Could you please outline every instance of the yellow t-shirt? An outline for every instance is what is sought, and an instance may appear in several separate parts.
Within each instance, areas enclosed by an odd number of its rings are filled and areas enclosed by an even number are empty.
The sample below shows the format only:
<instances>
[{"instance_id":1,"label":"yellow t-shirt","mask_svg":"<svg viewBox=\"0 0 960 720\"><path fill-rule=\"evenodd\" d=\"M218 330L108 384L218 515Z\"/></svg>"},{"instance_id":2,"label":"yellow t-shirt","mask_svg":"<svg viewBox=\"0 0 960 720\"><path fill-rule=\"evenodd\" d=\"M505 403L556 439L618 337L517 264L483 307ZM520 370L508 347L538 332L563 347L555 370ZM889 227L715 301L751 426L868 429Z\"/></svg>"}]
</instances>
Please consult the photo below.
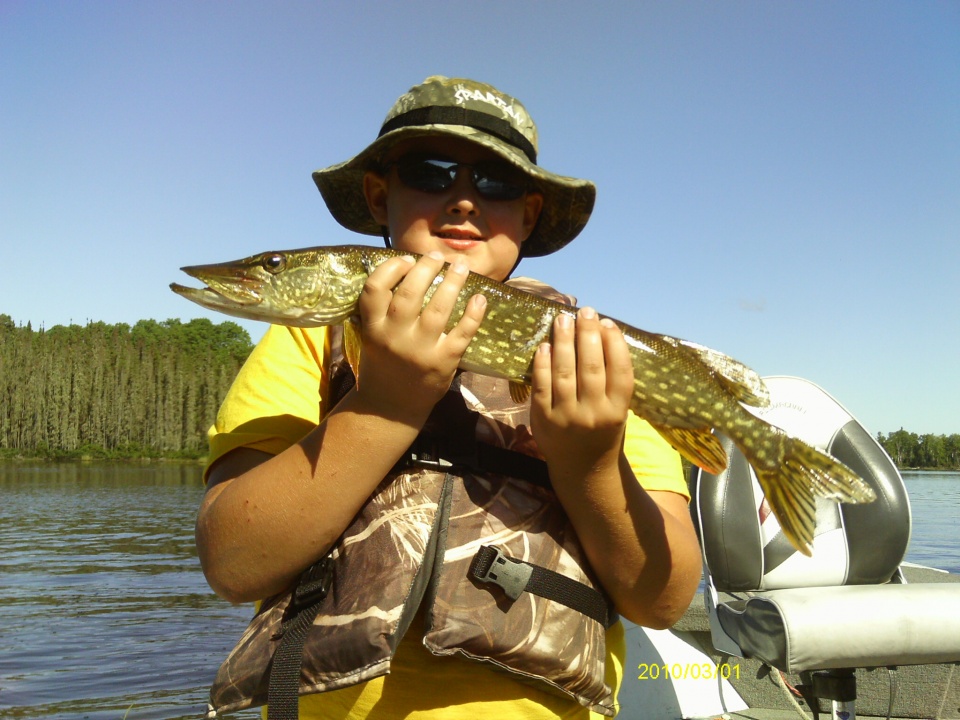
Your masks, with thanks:
<instances>
[{"instance_id":1,"label":"yellow t-shirt","mask_svg":"<svg viewBox=\"0 0 960 720\"><path fill-rule=\"evenodd\" d=\"M422 622L418 616L399 645L388 675L351 688L303 697L300 702L300 718L322 718L380 720L474 720L478 717L524 718L529 720L602 718L579 706L574 700L480 662L457 657L435 657L421 645ZM329 349L327 328L305 329L272 326L251 354L228 393L210 433L210 464L235 448L246 447L277 454L296 443L319 423L326 411L325 398L328 379L325 356ZM672 491L689 498L677 453L644 421L630 413L624 450L641 485L648 490ZM626 652L623 628L619 621L607 631L606 682L616 690L620 686Z\"/></svg>"}]
</instances>

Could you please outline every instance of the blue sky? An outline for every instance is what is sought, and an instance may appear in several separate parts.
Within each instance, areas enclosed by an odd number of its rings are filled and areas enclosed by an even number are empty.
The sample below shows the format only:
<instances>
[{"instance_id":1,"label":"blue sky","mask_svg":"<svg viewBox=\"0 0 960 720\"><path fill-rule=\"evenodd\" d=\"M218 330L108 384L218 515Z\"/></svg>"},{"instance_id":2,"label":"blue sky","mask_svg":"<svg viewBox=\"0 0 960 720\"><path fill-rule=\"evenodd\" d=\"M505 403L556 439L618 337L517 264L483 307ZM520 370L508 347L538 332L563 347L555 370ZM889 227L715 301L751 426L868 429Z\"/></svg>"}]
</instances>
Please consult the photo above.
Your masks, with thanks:
<instances>
[{"instance_id":1,"label":"blue sky","mask_svg":"<svg viewBox=\"0 0 960 720\"><path fill-rule=\"evenodd\" d=\"M628 323L716 347L767 374L801 375L825 387L872 431L957 434L960 424L960 2L546 2L39 2L0 0L0 246L4 251L0 312L34 325L203 317L225 320L172 294L167 283L186 280L179 266L232 259L265 250L366 241L333 222L309 176L312 170L349 158L373 139L393 99L431 74L476 77L522 99L540 127L540 164L556 172L593 179L600 188L596 210L585 232L559 255L524 262L521 269ZM264 327L243 323L256 340Z\"/></svg>"}]
</instances>

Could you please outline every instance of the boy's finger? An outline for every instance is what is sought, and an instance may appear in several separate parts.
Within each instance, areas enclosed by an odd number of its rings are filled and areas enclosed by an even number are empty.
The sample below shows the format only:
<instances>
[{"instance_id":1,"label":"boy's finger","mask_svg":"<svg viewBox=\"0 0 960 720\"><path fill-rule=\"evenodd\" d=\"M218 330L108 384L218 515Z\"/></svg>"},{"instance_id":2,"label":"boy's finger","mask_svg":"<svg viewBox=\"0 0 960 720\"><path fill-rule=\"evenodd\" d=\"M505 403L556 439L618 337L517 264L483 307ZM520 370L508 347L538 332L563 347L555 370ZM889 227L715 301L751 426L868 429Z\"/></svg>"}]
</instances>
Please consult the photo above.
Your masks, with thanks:
<instances>
[{"instance_id":1,"label":"boy's finger","mask_svg":"<svg viewBox=\"0 0 960 720\"><path fill-rule=\"evenodd\" d=\"M600 322L598 315L592 308L586 307L579 310L576 327L577 369L577 375L579 395L581 399L589 397L605 395L607 384L605 366L604 348Z\"/></svg>"},{"instance_id":2,"label":"boy's finger","mask_svg":"<svg viewBox=\"0 0 960 720\"><path fill-rule=\"evenodd\" d=\"M359 300L361 315L369 316L374 315L383 315L393 298L393 290L410 271L416 262L414 258L409 255L390 259L379 265L366 279Z\"/></svg>"},{"instance_id":3,"label":"boy's finger","mask_svg":"<svg viewBox=\"0 0 960 720\"><path fill-rule=\"evenodd\" d=\"M423 305L426 292L442 269L444 262L442 255L433 252L420 258L415 264L405 275L400 283L395 287L391 304L391 311L400 313L405 316L419 315Z\"/></svg>"},{"instance_id":4,"label":"boy's finger","mask_svg":"<svg viewBox=\"0 0 960 720\"><path fill-rule=\"evenodd\" d=\"M482 295L474 295L467 303L464 313L457 323L446 336L446 341L451 354L461 357L475 336L482 322L487 305L486 298Z\"/></svg>"},{"instance_id":5,"label":"boy's finger","mask_svg":"<svg viewBox=\"0 0 960 720\"><path fill-rule=\"evenodd\" d=\"M600 322L606 367L607 395L626 398L628 404L632 398L634 383L634 374L633 361L629 347L620 328L611 319L605 318Z\"/></svg>"},{"instance_id":6,"label":"boy's finger","mask_svg":"<svg viewBox=\"0 0 960 720\"><path fill-rule=\"evenodd\" d=\"M552 391L552 399L555 406L559 402L569 401L576 402L577 398L577 378L576 337L575 320L571 316L562 313L555 319L551 347Z\"/></svg>"},{"instance_id":7,"label":"boy's finger","mask_svg":"<svg viewBox=\"0 0 960 720\"><path fill-rule=\"evenodd\" d=\"M532 403L538 405L544 410L552 409L552 349L550 343L542 343L536 350L533 361L531 374L532 396Z\"/></svg>"},{"instance_id":8,"label":"boy's finger","mask_svg":"<svg viewBox=\"0 0 960 720\"><path fill-rule=\"evenodd\" d=\"M427 327L439 333L443 331L450 319L469 272L468 267L462 263L457 262L448 267L443 280L434 291L429 303L424 307L421 316Z\"/></svg>"}]
</instances>

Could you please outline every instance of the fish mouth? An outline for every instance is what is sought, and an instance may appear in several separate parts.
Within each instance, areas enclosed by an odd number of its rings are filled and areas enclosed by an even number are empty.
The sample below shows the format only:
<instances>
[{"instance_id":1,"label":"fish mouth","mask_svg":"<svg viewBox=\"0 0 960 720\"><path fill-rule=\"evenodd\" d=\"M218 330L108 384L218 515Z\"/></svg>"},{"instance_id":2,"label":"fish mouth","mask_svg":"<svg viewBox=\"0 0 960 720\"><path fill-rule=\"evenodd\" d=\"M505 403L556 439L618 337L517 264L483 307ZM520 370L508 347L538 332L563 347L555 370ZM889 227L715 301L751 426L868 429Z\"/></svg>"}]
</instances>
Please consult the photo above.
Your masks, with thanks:
<instances>
[{"instance_id":1,"label":"fish mouth","mask_svg":"<svg viewBox=\"0 0 960 720\"><path fill-rule=\"evenodd\" d=\"M196 288L184 286L177 283L170 283L170 289L179 295L206 307L214 309L234 308L247 307L257 305L261 302L261 298L258 294L253 292L241 294L237 293L225 294L210 287Z\"/></svg>"},{"instance_id":2,"label":"fish mouth","mask_svg":"<svg viewBox=\"0 0 960 720\"><path fill-rule=\"evenodd\" d=\"M207 307L215 309L241 308L259 305L263 299L263 283L259 279L253 278L232 268L217 266L186 266L180 270L206 284L204 288L193 288L174 283L170 283L171 290L184 297Z\"/></svg>"}]
</instances>

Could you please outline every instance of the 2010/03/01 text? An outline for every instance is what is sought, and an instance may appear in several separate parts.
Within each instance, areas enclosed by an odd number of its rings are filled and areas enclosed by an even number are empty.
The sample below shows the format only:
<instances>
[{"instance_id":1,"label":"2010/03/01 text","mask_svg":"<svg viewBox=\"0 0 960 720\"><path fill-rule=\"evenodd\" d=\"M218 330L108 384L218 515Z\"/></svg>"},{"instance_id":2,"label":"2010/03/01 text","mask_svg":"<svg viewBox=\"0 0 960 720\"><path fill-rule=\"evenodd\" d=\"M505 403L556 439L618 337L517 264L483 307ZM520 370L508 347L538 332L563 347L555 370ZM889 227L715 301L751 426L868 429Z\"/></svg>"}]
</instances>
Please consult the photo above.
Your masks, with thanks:
<instances>
[{"instance_id":1,"label":"2010/03/01 text","mask_svg":"<svg viewBox=\"0 0 960 720\"><path fill-rule=\"evenodd\" d=\"M740 680L740 664L716 663L639 663L638 668L638 680L660 680L696 679L713 680L719 678L727 680L731 679Z\"/></svg>"}]
</instances>

